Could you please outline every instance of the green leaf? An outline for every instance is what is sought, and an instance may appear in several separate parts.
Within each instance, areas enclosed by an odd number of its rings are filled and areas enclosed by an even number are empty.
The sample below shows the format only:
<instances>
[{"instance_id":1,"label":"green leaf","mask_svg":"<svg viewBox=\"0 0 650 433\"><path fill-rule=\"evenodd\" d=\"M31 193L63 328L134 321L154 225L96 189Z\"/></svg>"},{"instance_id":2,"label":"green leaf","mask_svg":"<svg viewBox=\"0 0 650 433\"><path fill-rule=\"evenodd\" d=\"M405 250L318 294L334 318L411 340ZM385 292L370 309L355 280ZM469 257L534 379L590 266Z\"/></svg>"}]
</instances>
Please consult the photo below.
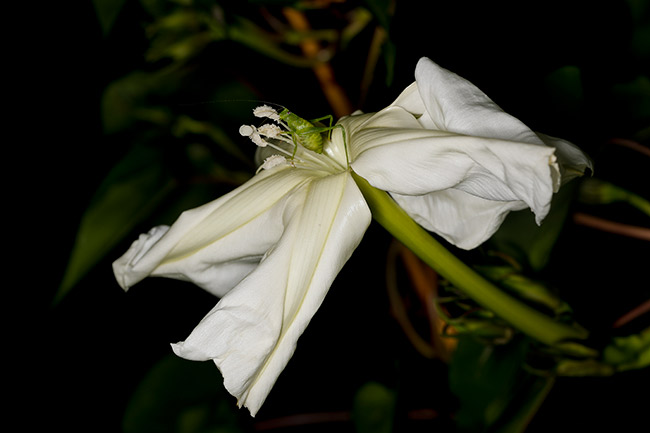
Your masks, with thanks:
<instances>
[{"instance_id":1,"label":"green leaf","mask_svg":"<svg viewBox=\"0 0 650 433\"><path fill-rule=\"evenodd\" d=\"M120 12L126 1L127 0L93 0L93 2L98 20L102 29L102 32L105 38L109 34Z\"/></svg>"},{"instance_id":2,"label":"green leaf","mask_svg":"<svg viewBox=\"0 0 650 433\"><path fill-rule=\"evenodd\" d=\"M551 105L554 111L558 113L558 116L565 117L571 117L576 115L582 110L582 106L584 99L584 92L582 83L581 72L578 67L569 65L557 69L548 75L545 80L546 90L546 95L550 100Z\"/></svg>"},{"instance_id":3,"label":"green leaf","mask_svg":"<svg viewBox=\"0 0 650 433\"><path fill-rule=\"evenodd\" d=\"M559 361L556 367L556 373L561 376L583 377L584 376L609 376L615 373L615 369L611 366L593 359L582 360L564 359Z\"/></svg>"},{"instance_id":4,"label":"green leaf","mask_svg":"<svg viewBox=\"0 0 650 433\"><path fill-rule=\"evenodd\" d=\"M578 198L581 202L589 204L609 204L619 202L624 202L634 207L650 217L650 201L641 196L608 182L593 177L584 179L580 185Z\"/></svg>"},{"instance_id":5,"label":"green leaf","mask_svg":"<svg viewBox=\"0 0 650 433\"><path fill-rule=\"evenodd\" d=\"M152 85L152 75L141 71L134 71L127 75L110 83L104 91L101 102L102 110L102 121L105 133L110 134L123 130L133 124L137 119L136 112L138 108L143 106L146 95L151 91Z\"/></svg>"},{"instance_id":6,"label":"green leaf","mask_svg":"<svg viewBox=\"0 0 650 433\"><path fill-rule=\"evenodd\" d=\"M529 376L521 390L507 410L497 423L490 429L490 433L523 433L526 429L532 419L539 409L553 387L555 380L551 377Z\"/></svg>"},{"instance_id":7,"label":"green leaf","mask_svg":"<svg viewBox=\"0 0 650 433\"><path fill-rule=\"evenodd\" d=\"M101 104L103 125L105 134L111 134L119 132L131 127L137 122L141 121L160 126L167 126L173 121L169 106L152 106L150 102L151 97L167 98L182 85L186 73L180 69L168 68L163 70L148 72L136 70L110 83L103 92Z\"/></svg>"},{"instance_id":8,"label":"green leaf","mask_svg":"<svg viewBox=\"0 0 650 433\"><path fill-rule=\"evenodd\" d=\"M195 362L182 359L170 354L157 363L144 378L134 393L126 409L123 421L124 433L205 433L209 432L234 433L243 431L239 417L240 415L233 399L227 393L222 384L222 378L212 362Z\"/></svg>"},{"instance_id":9,"label":"green leaf","mask_svg":"<svg viewBox=\"0 0 650 433\"><path fill-rule=\"evenodd\" d=\"M124 238L138 223L143 221L170 192L174 186L174 181L165 171L160 160L161 156L157 150L145 147L136 147L112 170L102 184L82 218L67 268L55 299L55 303L59 302L79 280Z\"/></svg>"},{"instance_id":10,"label":"green leaf","mask_svg":"<svg viewBox=\"0 0 650 433\"><path fill-rule=\"evenodd\" d=\"M285 64L297 67L309 67L313 66L317 62L298 55L294 55L282 49L277 40L273 36L266 32L251 21L241 17L236 17L232 25L228 29L228 37L232 40L248 47L262 54Z\"/></svg>"},{"instance_id":11,"label":"green leaf","mask_svg":"<svg viewBox=\"0 0 650 433\"><path fill-rule=\"evenodd\" d=\"M508 407L513 404L513 398L526 374L521 368L527 348L527 341L523 339L512 340L509 344L497 346L490 346L479 343L471 338L461 336L455 353L450 365L449 375L451 391L458 397L460 408L457 414L458 425L463 430L476 432L483 431L498 421Z\"/></svg>"},{"instance_id":12,"label":"green leaf","mask_svg":"<svg viewBox=\"0 0 650 433\"><path fill-rule=\"evenodd\" d=\"M365 4L375 17L378 23L387 30L389 30L392 19L392 16L394 7L392 4L391 0L365 0Z\"/></svg>"},{"instance_id":13,"label":"green leaf","mask_svg":"<svg viewBox=\"0 0 650 433\"><path fill-rule=\"evenodd\" d=\"M534 280L520 273L515 269L509 266L478 266L477 270L489 279L499 284L522 298L545 307L552 311L558 316L571 311L570 307L561 299L548 287L541 281Z\"/></svg>"},{"instance_id":14,"label":"green leaf","mask_svg":"<svg viewBox=\"0 0 650 433\"><path fill-rule=\"evenodd\" d=\"M650 328L647 328L640 333L627 336L614 338L610 344L606 346L603 352L603 358L604 362L614 365L619 371L644 368L650 366Z\"/></svg>"},{"instance_id":15,"label":"green leaf","mask_svg":"<svg viewBox=\"0 0 650 433\"><path fill-rule=\"evenodd\" d=\"M352 40L371 24L372 17L371 13L365 8L356 8L349 12L349 23L342 31L340 44L342 49L346 49Z\"/></svg>"},{"instance_id":16,"label":"green leaf","mask_svg":"<svg viewBox=\"0 0 650 433\"><path fill-rule=\"evenodd\" d=\"M554 196L551 203L551 210L540 226L536 225L532 212L526 211L511 212L500 228L490 240L490 244L493 248L514 258L520 263L525 263L535 271L539 271L546 266L553 248L560 234L567 216L577 182L569 182L560 189Z\"/></svg>"},{"instance_id":17,"label":"green leaf","mask_svg":"<svg viewBox=\"0 0 650 433\"><path fill-rule=\"evenodd\" d=\"M650 77L646 75L639 75L632 80L614 85L611 91L614 99L617 104L617 109L623 110L623 113L632 119L644 122L647 126L647 122L650 118Z\"/></svg>"},{"instance_id":18,"label":"green leaf","mask_svg":"<svg viewBox=\"0 0 650 433\"><path fill-rule=\"evenodd\" d=\"M246 164L250 164L250 159L233 140L229 137L221 127L210 122L199 121L190 117L191 116L181 115L176 120L172 132L176 137L182 137L188 134L195 134L204 135L210 138L213 142L217 144L226 152Z\"/></svg>"},{"instance_id":19,"label":"green leaf","mask_svg":"<svg viewBox=\"0 0 650 433\"><path fill-rule=\"evenodd\" d=\"M375 382L368 382L357 391L354 400L352 417L357 433L390 433L393 429L393 424L396 401L396 397L394 392L383 385Z\"/></svg>"}]
</instances>

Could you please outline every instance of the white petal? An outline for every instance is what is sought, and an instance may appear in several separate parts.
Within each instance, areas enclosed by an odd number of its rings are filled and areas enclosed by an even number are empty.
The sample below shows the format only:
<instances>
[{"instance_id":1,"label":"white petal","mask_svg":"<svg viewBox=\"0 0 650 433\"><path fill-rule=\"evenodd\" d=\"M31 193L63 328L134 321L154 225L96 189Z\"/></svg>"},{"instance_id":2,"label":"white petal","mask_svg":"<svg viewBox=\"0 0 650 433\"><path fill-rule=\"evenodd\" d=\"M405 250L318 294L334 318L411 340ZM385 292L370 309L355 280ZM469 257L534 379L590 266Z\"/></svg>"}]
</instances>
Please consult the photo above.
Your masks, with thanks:
<instances>
[{"instance_id":1,"label":"white petal","mask_svg":"<svg viewBox=\"0 0 650 433\"><path fill-rule=\"evenodd\" d=\"M524 201L535 213L539 223L548 212L553 191L553 173L557 172L553 148L547 146L521 143L497 139L461 135L443 131L422 129L408 112L399 107L392 106L380 112L351 135L355 145L356 158L351 167L372 185L383 190L404 195L422 195L450 188L454 188L483 199L499 201ZM405 125L401 129L394 125Z\"/></svg>"},{"instance_id":2,"label":"white petal","mask_svg":"<svg viewBox=\"0 0 650 433\"><path fill-rule=\"evenodd\" d=\"M542 144L541 140L529 128L516 118L506 113L479 89L470 82L439 66L427 58L421 58L417 65L415 73L418 90L426 109L432 125L437 129L475 136L497 138L514 141L538 144ZM432 127L424 115L422 121L426 127Z\"/></svg>"},{"instance_id":3,"label":"white petal","mask_svg":"<svg viewBox=\"0 0 650 433\"><path fill-rule=\"evenodd\" d=\"M559 165L561 176L561 184L565 184L570 180L583 175L587 169L593 171L593 165L591 160L575 145L565 140L539 133L536 133L546 145L556 149L555 153Z\"/></svg>"},{"instance_id":4,"label":"white petal","mask_svg":"<svg viewBox=\"0 0 650 433\"><path fill-rule=\"evenodd\" d=\"M395 129L406 130L410 129L415 130L421 130L422 128L418 121L411 113L400 107L390 106L376 113L359 114L343 117L339 122L345 129L347 134L350 157L353 162L360 154L374 147L383 145L384 141L380 140L376 140L384 131L389 132ZM368 135L367 131L374 131Z\"/></svg>"},{"instance_id":5,"label":"white petal","mask_svg":"<svg viewBox=\"0 0 650 433\"><path fill-rule=\"evenodd\" d=\"M473 249L491 237L501 224L509 211L523 209L527 205L521 201L511 201L507 202L487 200L476 197L459 190L449 189L443 191L417 196L391 194L398 204L417 222L425 228L440 235L452 244L464 249Z\"/></svg>"},{"instance_id":6,"label":"white petal","mask_svg":"<svg viewBox=\"0 0 650 433\"><path fill-rule=\"evenodd\" d=\"M128 252L113 264L114 271L121 286L126 289L148 276L161 276L190 281L219 296L225 294L256 266L262 256L281 236L283 229L282 216L288 195L309 178L310 174L303 170L291 169L286 166L263 171L232 192L212 202L195 209L184 212L167 232L154 242L148 242L135 261L132 252Z\"/></svg>"},{"instance_id":7,"label":"white petal","mask_svg":"<svg viewBox=\"0 0 650 433\"><path fill-rule=\"evenodd\" d=\"M200 360L213 359L222 372L226 388L254 415L261 406L276 380L295 350L297 340L320 305L335 277L360 241L370 221L371 214L361 194L348 172L315 180L305 186L293 196L285 218L285 229L280 240L262 260L257 268L223 298L184 342L174 345L175 352L183 357Z\"/></svg>"},{"instance_id":8,"label":"white petal","mask_svg":"<svg viewBox=\"0 0 650 433\"><path fill-rule=\"evenodd\" d=\"M426 113L426 107L420 95L417 82L414 82L406 88L390 106L397 106L402 108L413 115L417 118ZM431 121L430 116L426 116L426 120ZM430 123L429 127L434 127L433 123Z\"/></svg>"},{"instance_id":9,"label":"white petal","mask_svg":"<svg viewBox=\"0 0 650 433\"><path fill-rule=\"evenodd\" d=\"M137 240L133 242L125 254L113 263L113 268L116 279L122 288L127 289L133 284L141 279L139 276L135 276L132 270L138 263L151 249L168 230L170 226L162 225L152 228L147 234L141 234Z\"/></svg>"}]
</instances>

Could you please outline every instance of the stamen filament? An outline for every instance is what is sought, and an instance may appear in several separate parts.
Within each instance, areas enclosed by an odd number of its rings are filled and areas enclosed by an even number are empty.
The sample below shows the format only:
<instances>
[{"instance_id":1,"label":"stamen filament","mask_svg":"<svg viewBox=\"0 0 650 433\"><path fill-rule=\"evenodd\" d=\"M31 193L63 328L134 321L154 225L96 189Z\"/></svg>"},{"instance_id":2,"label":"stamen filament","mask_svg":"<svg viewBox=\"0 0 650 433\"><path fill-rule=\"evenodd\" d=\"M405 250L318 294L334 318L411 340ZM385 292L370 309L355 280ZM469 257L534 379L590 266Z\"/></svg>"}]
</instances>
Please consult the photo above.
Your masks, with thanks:
<instances>
[{"instance_id":1,"label":"stamen filament","mask_svg":"<svg viewBox=\"0 0 650 433\"><path fill-rule=\"evenodd\" d=\"M276 150L287 155L293 159L295 159L301 162L304 162L299 158L295 157L292 153L285 150L269 142L267 142L267 145Z\"/></svg>"}]
</instances>

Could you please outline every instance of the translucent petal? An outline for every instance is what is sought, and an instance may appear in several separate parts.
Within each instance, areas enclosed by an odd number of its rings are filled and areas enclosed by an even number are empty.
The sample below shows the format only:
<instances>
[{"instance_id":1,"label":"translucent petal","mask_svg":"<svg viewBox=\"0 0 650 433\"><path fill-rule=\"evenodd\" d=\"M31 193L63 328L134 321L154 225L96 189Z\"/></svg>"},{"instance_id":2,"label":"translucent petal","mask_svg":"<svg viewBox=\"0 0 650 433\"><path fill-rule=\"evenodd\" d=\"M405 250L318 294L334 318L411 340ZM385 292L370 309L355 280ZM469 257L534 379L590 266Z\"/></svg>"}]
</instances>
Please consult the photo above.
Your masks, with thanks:
<instances>
[{"instance_id":1,"label":"translucent petal","mask_svg":"<svg viewBox=\"0 0 650 433\"><path fill-rule=\"evenodd\" d=\"M290 207L285 215L285 229L279 241L260 262L258 267L229 292L203 320L185 341L172 346L178 355L191 359L202 360L213 359L222 372L226 388L254 415L261 406L276 380L295 350L297 340L320 305L334 279L360 241L370 221L371 215L363 197L348 172L311 181L293 195Z\"/></svg>"},{"instance_id":2,"label":"translucent petal","mask_svg":"<svg viewBox=\"0 0 650 433\"><path fill-rule=\"evenodd\" d=\"M572 179L582 176L588 169L593 171L593 164L590 158L586 155L574 144L562 139L539 133L536 133L546 145L556 149L555 154L557 158L560 170L561 178L561 184L565 184Z\"/></svg>"},{"instance_id":3,"label":"translucent petal","mask_svg":"<svg viewBox=\"0 0 650 433\"><path fill-rule=\"evenodd\" d=\"M403 195L423 195L451 188L457 189L482 199L498 201L523 201L534 211L539 221L547 214L553 190L553 173L558 172L553 147L464 135L444 131L423 129L410 114L401 108L394 106L382 111L352 134L352 140L358 153L352 165L353 169L377 188ZM408 129L395 125L405 125Z\"/></svg>"},{"instance_id":4,"label":"translucent petal","mask_svg":"<svg viewBox=\"0 0 650 433\"><path fill-rule=\"evenodd\" d=\"M283 214L290 193L311 177L307 170L289 169L285 166L261 172L245 184L219 199L197 208L184 212L166 233L153 242L136 242L127 253L113 263L113 268L119 284L126 289L147 276L161 276L190 281L219 296L225 294L256 266L262 256L282 235L284 227Z\"/></svg>"},{"instance_id":5,"label":"translucent petal","mask_svg":"<svg viewBox=\"0 0 650 433\"><path fill-rule=\"evenodd\" d=\"M496 201L483 199L455 189L448 189L443 191L435 192L419 196L391 194L398 204L417 222L428 230L437 233L451 243L463 249L470 249L475 248L492 236L502 223L508 212L523 209L528 206L522 201Z\"/></svg>"},{"instance_id":6,"label":"translucent petal","mask_svg":"<svg viewBox=\"0 0 650 433\"><path fill-rule=\"evenodd\" d=\"M475 136L495 138L534 144L543 144L537 135L518 119L506 113L472 83L461 77L439 66L427 58L422 58L417 64L415 74L418 90L426 109L424 116L428 116L437 129Z\"/></svg>"}]
</instances>

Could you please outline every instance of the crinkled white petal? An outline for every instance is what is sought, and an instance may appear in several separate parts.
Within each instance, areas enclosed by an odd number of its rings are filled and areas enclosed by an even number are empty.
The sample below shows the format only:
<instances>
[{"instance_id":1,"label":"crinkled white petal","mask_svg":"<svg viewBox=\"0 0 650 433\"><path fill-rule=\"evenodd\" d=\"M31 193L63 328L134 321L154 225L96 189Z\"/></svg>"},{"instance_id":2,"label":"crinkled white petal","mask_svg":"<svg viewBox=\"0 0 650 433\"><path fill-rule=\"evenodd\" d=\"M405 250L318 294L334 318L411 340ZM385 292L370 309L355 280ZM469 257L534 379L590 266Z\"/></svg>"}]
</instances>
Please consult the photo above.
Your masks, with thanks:
<instances>
[{"instance_id":1,"label":"crinkled white petal","mask_svg":"<svg viewBox=\"0 0 650 433\"><path fill-rule=\"evenodd\" d=\"M175 352L185 358L199 360L213 359L223 374L225 387L254 415L261 406L279 375L294 352L297 340L320 305L331 284L360 241L371 219L370 212L360 191L347 172L313 180L294 194L283 216L285 227L279 242L269 250L256 268L222 299L194 330L186 340L173 346Z\"/></svg>"},{"instance_id":2,"label":"crinkled white petal","mask_svg":"<svg viewBox=\"0 0 650 433\"><path fill-rule=\"evenodd\" d=\"M409 112L416 118L421 118L426 112L426 108L419 92L417 82L414 82L406 87L394 102L389 106L397 106L402 108ZM435 128L430 116L426 115L422 120L422 126L428 129L432 129Z\"/></svg>"},{"instance_id":3,"label":"crinkled white petal","mask_svg":"<svg viewBox=\"0 0 650 433\"><path fill-rule=\"evenodd\" d=\"M537 135L518 119L505 112L471 82L439 66L427 58L421 58L417 65L415 73L417 88L426 110L422 117L421 122L428 128L432 127L461 134L501 139L534 144L543 144Z\"/></svg>"},{"instance_id":4,"label":"crinkled white petal","mask_svg":"<svg viewBox=\"0 0 650 433\"><path fill-rule=\"evenodd\" d=\"M562 139L542 134L538 132L537 134L543 141L546 145L556 149L555 154L557 158L560 170L561 179L558 183L556 191L561 184L565 184L572 179L584 175L587 169L593 171L593 164L590 158L581 151L577 146L572 143Z\"/></svg>"},{"instance_id":5,"label":"crinkled white petal","mask_svg":"<svg viewBox=\"0 0 650 433\"><path fill-rule=\"evenodd\" d=\"M523 202L531 208L540 222L548 212L553 191L553 173L559 174L552 147L490 138L478 137L422 128L410 113L399 107L393 106L381 111L351 134L357 156L352 165L353 169L377 188L403 195L419 196L452 188L460 190L481 199L505 202Z\"/></svg>"},{"instance_id":6,"label":"crinkled white petal","mask_svg":"<svg viewBox=\"0 0 650 433\"><path fill-rule=\"evenodd\" d=\"M159 240L168 231L170 227L166 225L161 225L152 228L149 232L140 235L137 240L133 242L127 252L121 257L113 263L114 270L118 283L126 290L130 285L134 284L135 279L139 280L141 279L130 272L138 263L151 249Z\"/></svg>"},{"instance_id":7,"label":"crinkled white petal","mask_svg":"<svg viewBox=\"0 0 650 433\"><path fill-rule=\"evenodd\" d=\"M548 213L552 196L563 182L584 172L591 164L581 151L568 142L535 133L520 121L502 110L472 83L437 65L427 58L422 58L415 69L416 82L406 88L390 107L372 115L356 113L339 121L348 131L354 170L376 187L390 192L412 217L425 227L440 234L453 243L464 248L473 248L492 234L509 211L529 207L534 212L538 225Z\"/></svg>"},{"instance_id":8,"label":"crinkled white petal","mask_svg":"<svg viewBox=\"0 0 650 433\"><path fill-rule=\"evenodd\" d=\"M428 230L438 234L451 243L463 249L472 249L480 245L492 236L502 223L508 212L527 208L526 204L521 201L496 201L483 199L455 189L448 189L419 196L403 195L394 193L390 194L402 208L418 223Z\"/></svg>"},{"instance_id":9,"label":"crinkled white petal","mask_svg":"<svg viewBox=\"0 0 650 433\"><path fill-rule=\"evenodd\" d=\"M223 295L254 269L262 256L282 235L284 227L282 215L291 191L297 188L311 177L308 171L295 169L289 170L287 166L277 166L272 169L263 171L232 192L210 203L183 213L167 232L158 232L147 240L139 239L128 252L113 263L113 269L119 284L126 289L148 276L160 276L190 281L218 296Z\"/></svg>"}]
</instances>

